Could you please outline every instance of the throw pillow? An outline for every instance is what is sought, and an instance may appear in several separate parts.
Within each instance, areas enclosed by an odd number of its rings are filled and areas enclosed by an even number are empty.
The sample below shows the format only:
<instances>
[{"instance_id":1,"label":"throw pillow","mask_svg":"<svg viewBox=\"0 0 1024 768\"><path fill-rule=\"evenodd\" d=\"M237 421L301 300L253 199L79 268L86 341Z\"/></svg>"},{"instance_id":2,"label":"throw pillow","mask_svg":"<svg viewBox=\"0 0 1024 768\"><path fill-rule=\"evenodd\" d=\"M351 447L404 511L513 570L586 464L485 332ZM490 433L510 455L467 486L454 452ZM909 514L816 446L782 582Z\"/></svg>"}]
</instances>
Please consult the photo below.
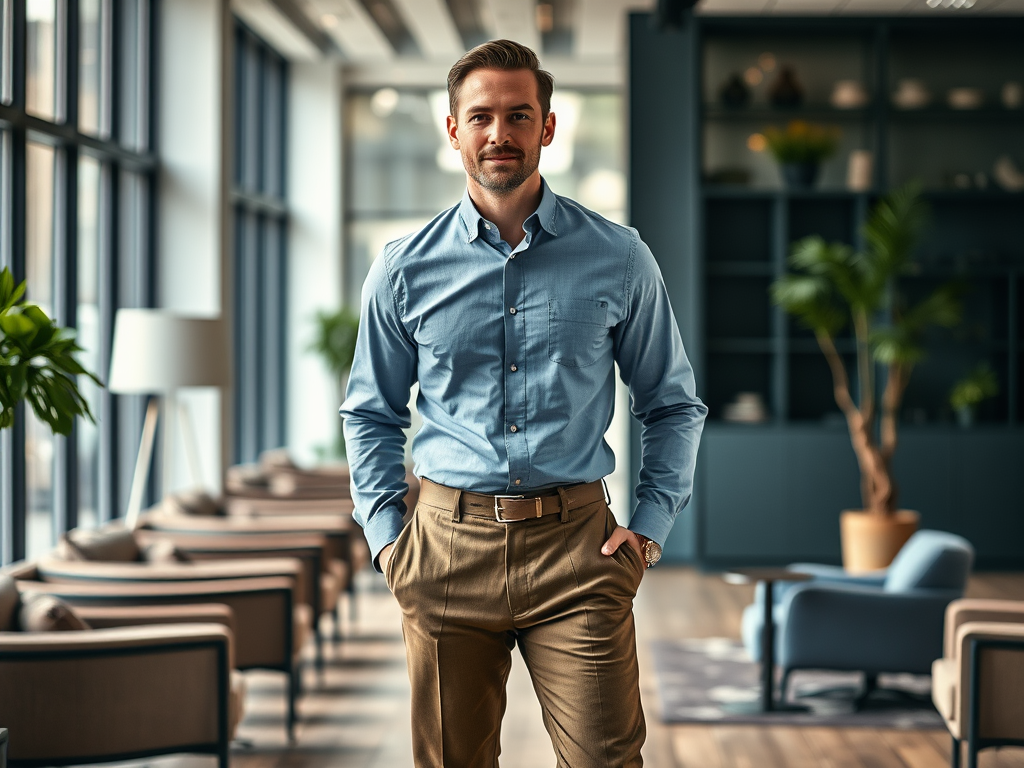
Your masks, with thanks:
<instances>
[{"instance_id":1,"label":"throw pillow","mask_svg":"<svg viewBox=\"0 0 1024 768\"><path fill-rule=\"evenodd\" d=\"M143 549L143 558L147 563L156 564L164 564L187 563L192 562L192 558L185 552L176 546L172 541L165 539L160 539L150 544Z\"/></svg>"},{"instance_id":2,"label":"throw pillow","mask_svg":"<svg viewBox=\"0 0 1024 768\"><path fill-rule=\"evenodd\" d=\"M184 491L173 494L165 498L163 504L164 511L173 514L182 514L206 516L215 516L223 514L221 507L211 495L201 490Z\"/></svg>"},{"instance_id":3,"label":"throw pillow","mask_svg":"<svg viewBox=\"0 0 1024 768\"><path fill-rule=\"evenodd\" d=\"M20 602L20 596L14 579L7 575L0 575L0 632L16 630L16 620Z\"/></svg>"},{"instance_id":4,"label":"throw pillow","mask_svg":"<svg viewBox=\"0 0 1024 768\"><path fill-rule=\"evenodd\" d=\"M55 596L44 594L30 594L23 597L19 618L20 630L27 632L41 632L84 630L91 629L89 625L76 614L69 605Z\"/></svg>"},{"instance_id":5,"label":"throw pillow","mask_svg":"<svg viewBox=\"0 0 1024 768\"><path fill-rule=\"evenodd\" d=\"M66 533L65 538L69 549L74 551L81 560L109 562L136 562L141 560L141 552L134 538L133 532L121 526L94 530L76 529Z\"/></svg>"}]
</instances>

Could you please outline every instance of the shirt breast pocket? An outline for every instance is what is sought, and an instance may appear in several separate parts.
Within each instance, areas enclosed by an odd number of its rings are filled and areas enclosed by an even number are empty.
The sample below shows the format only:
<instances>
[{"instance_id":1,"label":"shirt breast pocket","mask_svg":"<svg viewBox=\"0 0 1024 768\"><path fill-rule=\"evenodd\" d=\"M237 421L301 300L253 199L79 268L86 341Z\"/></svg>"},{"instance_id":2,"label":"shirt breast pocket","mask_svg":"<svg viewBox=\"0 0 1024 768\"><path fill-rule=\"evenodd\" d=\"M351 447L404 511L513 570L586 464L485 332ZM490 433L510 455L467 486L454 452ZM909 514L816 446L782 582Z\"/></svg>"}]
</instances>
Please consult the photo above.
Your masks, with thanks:
<instances>
[{"instance_id":1,"label":"shirt breast pocket","mask_svg":"<svg viewBox=\"0 0 1024 768\"><path fill-rule=\"evenodd\" d=\"M606 326L608 306L606 301L575 299L550 299L548 303L549 313L548 327L549 345L549 360L563 366L573 368L581 368L594 364L599 360L608 335L608 330Z\"/></svg>"}]
</instances>

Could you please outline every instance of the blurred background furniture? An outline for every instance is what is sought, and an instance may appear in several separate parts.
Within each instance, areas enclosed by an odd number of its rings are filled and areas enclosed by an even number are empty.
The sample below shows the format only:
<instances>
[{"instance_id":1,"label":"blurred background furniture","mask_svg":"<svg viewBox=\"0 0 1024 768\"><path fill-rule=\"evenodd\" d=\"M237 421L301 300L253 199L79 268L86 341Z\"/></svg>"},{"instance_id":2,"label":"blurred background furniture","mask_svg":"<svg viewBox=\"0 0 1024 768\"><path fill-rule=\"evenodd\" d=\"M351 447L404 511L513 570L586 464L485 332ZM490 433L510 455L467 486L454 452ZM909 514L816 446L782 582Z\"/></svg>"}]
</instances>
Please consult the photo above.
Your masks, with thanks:
<instances>
[{"instance_id":1,"label":"blurred background furniture","mask_svg":"<svg viewBox=\"0 0 1024 768\"><path fill-rule=\"evenodd\" d=\"M0 576L0 592L15 601L15 608L0 618L0 720L14 734L8 757L11 765L64 765L101 762L183 752L217 755L219 768L229 765L229 744L244 711L245 680L233 670L232 614L225 606L170 606L159 609L96 609L75 616L93 623L96 627L66 631L21 631L18 604L32 596L19 591L11 577ZM4 765L5 744L0 744L0 765Z\"/></svg>"},{"instance_id":2,"label":"blurred background furniture","mask_svg":"<svg viewBox=\"0 0 1024 768\"><path fill-rule=\"evenodd\" d=\"M1024 602L1000 600L962 599L950 602L945 615L944 654L932 665L932 700L944 719L952 737L952 768L959 768L963 742L967 743L967 768L977 768L979 751L988 747L1008 745L1024 746Z\"/></svg>"},{"instance_id":3,"label":"blurred background furniture","mask_svg":"<svg viewBox=\"0 0 1024 768\"><path fill-rule=\"evenodd\" d=\"M761 695L758 702L729 702L728 707L729 711L740 713L769 712L773 711L792 710L796 706L785 703L785 689L780 700L776 701L774 694L774 663L766 660L775 660L775 634L773 617L774 605L774 585L776 581L787 582L798 582L812 580L812 575L788 569L787 568L754 568L732 569L724 575L725 582L732 584L743 584L758 583L762 614L761 649L760 659L762 668Z\"/></svg>"},{"instance_id":4,"label":"blurred background furniture","mask_svg":"<svg viewBox=\"0 0 1024 768\"><path fill-rule=\"evenodd\" d=\"M301 564L291 560L291 565L274 564L273 568L291 567L291 575L253 575L253 563L223 563L220 570L224 572L226 566L242 568L249 575L245 577L184 581L91 579L83 577L52 582L36 562L23 562L5 568L3 573L15 579L21 592L43 593L58 597L76 609L87 608L222 604L231 608L235 626L234 646L235 666L238 670L259 669L283 672L286 676L287 686L286 696L287 704L286 728L289 739L293 738L297 712L297 701L301 691L299 660L312 623L312 609L297 601L297 584L301 576Z\"/></svg>"},{"instance_id":5,"label":"blurred background furniture","mask_svg":"<svg viewBox=\"0 0 1024 768\"><path fill-rule=\"evenodd\" d=\"M268 576L295 577L297 582L296 601L312 608L318 668L323 666L322 637L318 627L321 615L330 614L338 631L337 602L347 576L346 564L328 558L328 543L325 536L314 534L275 534L268 536L181 536L127 529L117 524L109 524L99 529L69 531L53 555L37 560L37 568L47 581L187 581ZM297 578L296 563L301 566Z\"/></svg>"},{"instance_id":6,"label":"blurred background furniture","mask_svg":"<svg viewBox=\"0 0 1024 768\"><path fill-rule=\"evenodd\" d=\"M878 673L930 674L932 662L942 654L944 613L949 602L962 596L973 564L973 547L962 537L945 532L924 530L916 532L898 554L889 568L870 575L849 578L841 568L808 564L791 565L793 570L814 576L813 580L779 588L773 610L776 639L776 662L783 670L780 694L784 701L790 673L800 669L859 671L866 677L858 702L876 689ZM763 607L758 599L743 611L742 638L748 653L757 661L761 658Z\"/></svg>"}]
</instances>

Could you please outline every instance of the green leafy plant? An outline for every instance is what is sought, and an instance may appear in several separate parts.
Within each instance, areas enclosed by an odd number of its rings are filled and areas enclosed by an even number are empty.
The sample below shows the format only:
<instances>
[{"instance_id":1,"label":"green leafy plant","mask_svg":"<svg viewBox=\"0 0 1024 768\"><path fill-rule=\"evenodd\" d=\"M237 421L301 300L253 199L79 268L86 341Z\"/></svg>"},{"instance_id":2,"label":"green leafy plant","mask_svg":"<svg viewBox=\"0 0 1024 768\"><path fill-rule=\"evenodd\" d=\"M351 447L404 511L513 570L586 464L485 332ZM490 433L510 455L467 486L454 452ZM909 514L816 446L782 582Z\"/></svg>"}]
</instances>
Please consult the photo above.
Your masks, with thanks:
<instances>
[{"instance_id":1,"label":"green leafy plant","mask_svg":"<svg viewBox=\"0 0 1024 768\"><path fill-rule=\"evenodd\" d=\"M836 152L841 134L839 127L810 123L798 119L789 123L784 130L771 125L763 131L768 150L780 164L817 164L830 157Z\"/></svg>"},{"instance_id":2,"label":"green leafy plant","mask_svg":"<svg viewBox=\"0 0 1024 768\"><path fill-rule=\"evenodd\" d=\"M998 395L999 391L999 385L997 375L988 363L983 363L978 366L967 376L955 384L950 393L949 401L955 411L972 410L985 400Z\"/></svg>"},{"instance_id":3,"label":"green leafy plant","mask_svg":"<svg viewBox=\"0 0 1024 768\"><path fill-rule=\"evenodd\" d=\"M914 366L924 358L926 332L934 326L953 327L962 320L961 287L955 283L944 284L916 304L909 305L900 289L899 278L914 270L912 254L929 215L917 185L907 185L876 203L862 229L866 248L860 252L843 243L826 243L822 237L809 237L794 244L788 261L793 271L774 282L771 287L772 300L812 330L831 369L835 401L845 417L860 470L864 509L874 514L887 515L896 512L898 491L892 472L892 459L897 446L898 412ZM836 347L836 336L852 325L855 339L858 386L855 399L844 359ZM876 402L876 365L886 372L880 407Z\"/></svg>"},{"instance_id":4,"label":"green leafy plant","mask_svg":"<svg viewBox=\"0 0 1024 768\"><path fill-rule=\"evenodd\" d=\"M74 355L83 350L75 343L75 330L58 327L38 305L22 300L26 285L24 281L17 286L9 269L0 270L0 430L13 425L16 405L23 400L27 401L38 418L48 424L52 432L64 435L70 434L75 416L83 416L94 422L93 416L77 385L76 376L86 375L102 387L101 382L77 362Z\"/></svg>"},{"instance_id":5,"label":"green leafy plant","mask_svg":"<svg viewBox=\"0 0 1024 768\"><path fill-rule=\"evenodd\" d=\"M339 404L343 397L344 381L352 365L359 325L359 316L344 307L332 312L322 311L317 312L314 318L315 331L313 340L308 349L318 354L326 367L336 378ZM339 429L333 445L316 449L318 457L323 460L333 458L344 458L346 454L344 437L339 425Z\"/></svg>"},{"instance_id":6,"label":"green leafy plant","mask_svg":"<svg viewBox=\"0 0 1024 768\"><path fill-rule=\"evenodd\" d=\"M332 312L320 311L315 314L315 336L308 349L317 353L331 373L337 376L339 380L347 374L351 367L354 356L359 323L358 315L344 308Z\"/></svg>"}]
</instances>

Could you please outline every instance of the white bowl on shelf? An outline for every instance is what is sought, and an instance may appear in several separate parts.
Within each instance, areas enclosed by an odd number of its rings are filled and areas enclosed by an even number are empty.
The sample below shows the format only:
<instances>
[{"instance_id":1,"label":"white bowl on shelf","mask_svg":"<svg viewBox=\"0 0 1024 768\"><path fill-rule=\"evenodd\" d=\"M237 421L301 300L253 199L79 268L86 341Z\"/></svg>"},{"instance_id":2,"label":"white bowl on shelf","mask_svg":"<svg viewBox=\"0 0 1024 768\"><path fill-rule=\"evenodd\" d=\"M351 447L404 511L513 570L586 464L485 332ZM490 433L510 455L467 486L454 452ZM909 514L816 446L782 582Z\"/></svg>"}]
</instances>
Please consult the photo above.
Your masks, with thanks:
<instances>
[{"instance_id":1,"label":"white bowl on shelf","mask_svg":"<svg viewBox=\"0 0 1024 768\"><path fill-rule=\"evenodd\" d=\"M892 101L898 108L906 110L920 109L928 105L931 100L931 94L922 80L914 78L903 78L898 83L897 88L892 97Z\"/></svg>"},{"instance_id":2,"label":"white bowl on shelf","mask_svg":"<svg viewBox=\"0 0 1024 768\"><path fill-rule=\"evenodd\" d=\"M947 94L947 103L952 109L963 110L972 110L980 108L984 101L984 96L980 89L972 87L957 87L949 90Z\"/></svg>"}]
</instances>

